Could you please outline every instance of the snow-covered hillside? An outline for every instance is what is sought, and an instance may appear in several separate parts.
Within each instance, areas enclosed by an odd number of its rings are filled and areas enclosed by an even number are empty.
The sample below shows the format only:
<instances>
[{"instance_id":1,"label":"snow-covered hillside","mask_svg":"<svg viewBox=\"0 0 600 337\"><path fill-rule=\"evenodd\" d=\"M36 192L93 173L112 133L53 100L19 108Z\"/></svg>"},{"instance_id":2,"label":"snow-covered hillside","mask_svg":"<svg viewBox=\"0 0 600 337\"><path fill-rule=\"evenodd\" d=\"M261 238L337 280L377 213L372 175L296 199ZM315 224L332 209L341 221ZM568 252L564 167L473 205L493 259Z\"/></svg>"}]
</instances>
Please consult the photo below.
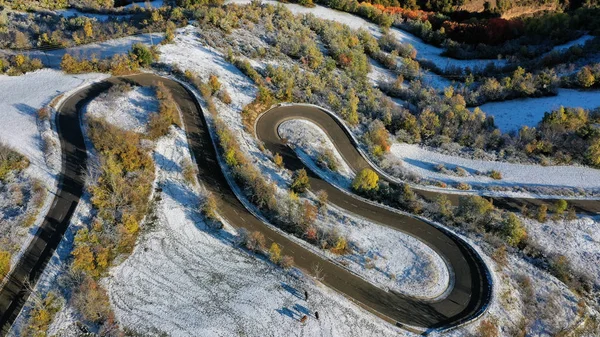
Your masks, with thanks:
<instances>
[{"instance_id":1,"label":"snow-covered hillside","mask_svg":"<svg viewBox=\"0 0 600 337\"><path fill-rule=\"evenodd\" d=\"M469 159L439 153L413 144L393 143L389 156L402 160L402 168L421 177L443 181L447 183L464 182L473 185L510 186L533 187L580 188L596 190L600 189L600 170L586 167L568 166L551 166L516 164L511 163ZM450 171L455 171L458 166L465 170L465 176L440 172L438 168L439 164ZM502 180L494 180L486 174L492 170L500 171Z\"/></svg>"},{"instance_id":2,"label":"snow-covered hillside","mask_svg":"<svg viewBox=\"0 0 600 337\"><path fill-rule=\"evenodd\" d=\"M494 120L497 127L504 132L518 130L523 126L536 126L542 119L545 112L550 112L561 107L580 107L586 109L594 109L600 107L600 92L593 90L588 91L569 89L559 89L556 96L533 98L526 98L510 100L502 102L492 102L481 105L480 109L488 115L494 116Z\"/></svg>"}]
</instances>

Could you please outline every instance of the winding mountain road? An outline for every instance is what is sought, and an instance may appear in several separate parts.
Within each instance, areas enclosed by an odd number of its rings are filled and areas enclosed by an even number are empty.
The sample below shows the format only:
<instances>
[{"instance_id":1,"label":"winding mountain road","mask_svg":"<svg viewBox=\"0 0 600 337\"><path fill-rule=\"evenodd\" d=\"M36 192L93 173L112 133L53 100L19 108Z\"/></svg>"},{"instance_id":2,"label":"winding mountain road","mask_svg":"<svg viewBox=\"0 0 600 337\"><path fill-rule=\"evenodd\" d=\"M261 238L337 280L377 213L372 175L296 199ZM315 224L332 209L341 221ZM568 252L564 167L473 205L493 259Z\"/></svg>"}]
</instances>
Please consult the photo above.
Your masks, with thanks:
<instances>
[{"instance_id":1,"label":"winding mountain road","mask_svg":"<svg viewBox=\"0 0 600 337\"><path fill-rule=\"evenodd\" d=\"M222 171L206 120L194 95L178 82L150 74L141 74L125 77L111 78L78 91L66 99L58 109L57 122L63 157L59 188L53 204L38 232L0 291L0 325L5 336L32 289L28 284L35 284L66 230L84 187L83 174L86 170L86 150L80 123L81 112L87 103L119 82L145 86L161 82L170 89L182 113L189 145L198 167L198 177L205 187L220 199L219 213L231 224L264 234L269 244L274 241L284 247L283 252L293 257L296 266L309 274L313 274L314 266L319 265L324 273L322 282L341 293L375 314L395 324L428 329L447 328L469 320L481 314L487 306L492 292L489 271L481 259L467 243L451 233L419 219L378 206L342 191L325 181L305 166L292 150L284 144L277 131L278 125L289 118L304 118L312 121L323 128L349 165L356 171L371 165L362 157L342 123L320 109L306 106L287 106L273 108L259 118L256 125L257 136L270 151L281 153L288 169L306 168L310 177L311 189L327 191L331 203L363 217L413 235L432 248L445 260L453 278L451 286L442 298L431 300L413 298L381 289L327 259L315 254L255 217L236 196ZM522 204L538 202L530 199L496 199L508 207L517 207ZM599 204L590 202L581 202L576 207L592 212ZM456 203L456 196L449 194L450 198ZM427 198L432 192L422 192Z\"/></svg>"}]
</instances>

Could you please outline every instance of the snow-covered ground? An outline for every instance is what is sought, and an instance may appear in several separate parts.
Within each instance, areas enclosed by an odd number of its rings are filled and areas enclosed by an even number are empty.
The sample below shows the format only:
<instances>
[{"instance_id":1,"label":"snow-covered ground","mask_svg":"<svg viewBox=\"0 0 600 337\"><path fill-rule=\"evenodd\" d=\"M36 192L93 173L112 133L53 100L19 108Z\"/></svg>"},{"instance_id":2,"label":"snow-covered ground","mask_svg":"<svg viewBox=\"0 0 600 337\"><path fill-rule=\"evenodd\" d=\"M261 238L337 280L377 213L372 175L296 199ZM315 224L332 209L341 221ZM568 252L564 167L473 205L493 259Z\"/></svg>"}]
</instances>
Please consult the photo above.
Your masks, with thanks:
<instances>
[{"instance_id":1,"label":"snow-covered ground","mask_svg":"<svg viewBox=\"0 0 600 337\"><path fill-rule=\"evenodd\" d=\"M586 167L568 166L549 166L517 164L484 160L476 160L442 154L413 144L395 143L391 146L390 155L402 160L403 168L422 177L443 181L448 183L455 182L464 182L474 185L492 185L554 187L566 187L592 189L600 189L600 170ZM457 166L466 171L466 175L462 177L455 174L447 174L438 171L436 167L441 164L448 170L454 171ZM502 173L502 180L494 180L485 174L492 170L496 170Z\"/></svg>"},{"instance_id":2,"label":"snow-covered ground","mask_svg":"<svg viewBox=\"0 0 600 337\"><path fill-rule=\"evenodd\" d=\"M584 45L587 41L594 39L596 37L586 34L579 38L568 42L561 45L554 46L550 52L548 53L555 52L562 52L568 49L573 46L580 46Z\"/></svg>"},{"instance_id":3,"label":"snow-covered ground","mask_svg":"<svg viewBox=\"0 0 600 337\"><path fill-rule=\"evenodd\" d=\"M532 242L535 242L544 248L548 253L566 256L575 270L587 274L598 286L600 283L600 218L587 216L574 220L550 220L545 223L540 223L534 220L528 219L524 219L524 224L527 229L528 236Z\"/></svg>"},{"instance_id":4,"label":"snow-covered ground","mask_svg":"<svg viewBox=\"0 0 600 337\"><path fill-rule=\"evenodd\" d=\"M316 283L297 272L288 273L239 249L233 244L235 232L231 227L218 231L209 229L198 212L198 204L201 198L200 190L191 186L184 180L180 167L171 165L190 157L188 147L177 144L187 144L184 132L179 130L158 142L155 158L158 169L158 183L163 189L157 209L159 216L155 229L141 239L134 252L123 264L111 270L111 275L105 281L118 321L124 326L144 332L163 331L172 336L227 336L241 334L248 336L270 335L275 336L390 336L404 333L362 310L341 296ZM298 320L305 315L309 316L307 323L301 324ZM309 292L309 300L305 301L302 294L304 290ZM319 320L314 319L314 311L319 311Z\"/></svg>"},{"instance_id":5,"label":"snow-covered ground","mask_svg":"<svg viewBox=\"0 0 600 337\"><path fill-rule=\"evenodd\" d=\"M510 100L502 102L492 102L481 105L480 109L488 115L494 116L495 122L498 128L504 132L520 129L523 126L535 126L540 122L545 113L563 107L579 107L587 109L592 109L600 107L600 91L592 90L587 91L570 89L559 89L557 96L534 98L526 98Z\"/></svg>"},{"instance_id":6,"label":"snow-covered ground","mask_svg":"<svg viewBox=\"0 0 600 337\"><path fill-rule=\"evenodd\" d=\"M37 228L43 219L54 197L61 161L59 140L49 121L38 118L38 109L47 106L56 96L92 82L107 77L101 74L67 75L60 72L46 69L16 77L0 76L0 126L0 141L13 148L29 159L30 165L17 179L6 186L2 186L2 190L8 189L9 197L3 201L0 214L7 218L3 223L3 236L8 236L8 241L2 243L12 247L1 247L12 252L12 265L18 259L35 233ZM47 191L39 193L44 199L37 210L32 206L29 193L35 180ZM29 215L35 217L31 227L22 227ZM25 204L21 206L9 202L17 203L20 193L24 194L22 198Z\"/></svg>"},{"instance_id":7,"label":"snow-covered ground","mask_svg":"<svg viewBox=\"0 0 600 337\"><path fill-rule=\"evenodd\" d=\"M110 91L103 94L88 104L87 110L89 115L97 117L102 117L110 123L117 125L123 129L140 133L146 132L150 113L158 111L158 101L153 88L145 87L136 87L127 93Z\"/></svg>"},{"instance_id":8,"label":"snow-covered ground","mask_svg":"<svg viewBox=\"0 0 600 337\"><path fill-rule=\"evenodd\" d=\"M100 74L68 75L54 70L46 69L16 77L0 75L0 112L0 140L16 149L30 160L31 164L28 169L32 175L48 184L48 187L53 186L56 173L60 170L60 162L52 164L57 170L49 170L43 148L43 139L44 135L39 132L53 133L51 130L40 130L37 115L37 111L48 104L56 96L105 77L108 75Z\"/></svg>"},{"instance_id":9,"label":"snow-covered ground","mask_svg":"<svg viewBox=\"0 0 600 337\"><path fill-rule=\"evenodd\" d=\"M322 129L311 121L299 119L284 121L278 128L279 135L287 140L288 144L292 145L303 160L309 158L315 165L310 165L319 173L326 176L342 186L347 187L354 178L355 174L337 150L329 138ZM337 172L333 172L316 165L316 159L319 155L329 152L334 155L337 166Z\"/></svg>"}]
</instances>

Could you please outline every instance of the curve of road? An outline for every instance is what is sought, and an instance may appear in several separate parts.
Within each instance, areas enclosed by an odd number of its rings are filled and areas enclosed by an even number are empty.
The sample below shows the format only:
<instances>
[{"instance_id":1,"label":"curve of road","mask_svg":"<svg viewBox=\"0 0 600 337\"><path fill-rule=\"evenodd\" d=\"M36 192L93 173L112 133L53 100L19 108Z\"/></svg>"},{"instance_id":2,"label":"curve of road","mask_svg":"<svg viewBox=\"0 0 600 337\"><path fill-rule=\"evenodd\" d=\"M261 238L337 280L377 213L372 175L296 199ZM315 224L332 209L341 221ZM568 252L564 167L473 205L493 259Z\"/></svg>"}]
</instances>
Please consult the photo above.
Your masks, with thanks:
<instances>
[{"instance_id":1,"label":"curve of road","mask_svg":"<svg viewBox=\"0 0 600 337\"><path fill-rule=\"evenodd\" d=\"M145 86L161 82L169 88L182 113L190 148L198 166L198 176L206 188L220 198L220 213L228 222L252 231L258 231L264 234L269 244L274 241L283 246L285 254L293 256L296 266L311 275L316 264L324 271L323 282L377 315L393 323L430 329L451 327L474 318L485 310L492 293L489 271L479 256L469 245L449 231L419 219L385 208L351 195L324 181L307 167L279 136L277 129L283 121L294 118L305 118L320 126L328 135L350 167L357 171L372 166L357 149L357 145L342 122L319 108L304 106L280 106L267 111L256 122L256 134L268 150L282 154L287 169L305 168L309 174L312 189L327 191L331 203L363 217L413 235L431 247L446 261L454 278L451 287L442 298L431 300L418 299L380 289L338 265L308 250L253 215L237 197L221 169L213 141L204 116L194 94L178 82L150 74L141 74L127 77L109 79L82 89L67 98L58 109L57 120L63 159L58 191L53 204L38 232L28 247L19 263L13 268L0 292L0 324L4 335L18 314L29 294L30 284L35 284L66 230L84 187L83 174L86 169L86 150L80 123L80 114L87 103L112 86L122 82ZM539 203L534 199L495 198L495 203L507 207L516 208L525 203ZM581 211L598 212L598 202L583 200L571 202ZM437 193L420 190L422 196L431 197ZM458 199L455 194L447 194L455 203Z\"/></svg>"}]
</instances>

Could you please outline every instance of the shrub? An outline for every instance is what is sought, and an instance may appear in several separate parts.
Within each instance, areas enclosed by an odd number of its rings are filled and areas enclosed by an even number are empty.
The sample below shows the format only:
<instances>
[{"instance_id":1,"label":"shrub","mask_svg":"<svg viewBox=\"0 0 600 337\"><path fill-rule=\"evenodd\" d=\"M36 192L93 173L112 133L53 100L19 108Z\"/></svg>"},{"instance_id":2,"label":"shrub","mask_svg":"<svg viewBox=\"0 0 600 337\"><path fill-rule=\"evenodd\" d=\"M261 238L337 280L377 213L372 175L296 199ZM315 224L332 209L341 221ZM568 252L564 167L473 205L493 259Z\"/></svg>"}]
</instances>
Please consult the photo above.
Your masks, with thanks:
<instances>
[{"instance_id":1,"label":"shrub","mask_svg":"<svg viewBox=\"0 0 600 337\"><path fill-rule=\"evenodd\" d=\"M245 240L245 244L246 248L252 251L257 252L261 252L265 250L265 239L264 235L260 232L258 231L254 231L250 235L249 234Z\"/></svg>"},{"instance_id":2,"label":"shrub","mask_svg":"<svg viewBox=\"0 0 600 337\"><path fill-rule=\"evenodd\" d=\"M292 177L292 182L290 186L290 189L296 193L303 193L308 189L310 188L309 178L305 169L302 169L295 171Z\"/></svg>"},{"instance_id":3,"label":"shrub","mask_svg":"<svg viewBox=\"0 0 600 337\"><path fill-rule=\"evenodd\" d=\"M285 255L280 259L279 264L283 269L288 269L292 267L294 263L294 261L293 257L286 255Z\"/></svg>"},{"instance_id":4,"label":"shrub","mask_svg":"<svg viewBox=\"0 0 600 337\"><path fill-rule=\"evenodd\" d=\"M217 76L213 74L212 73L209 77L208 83L211 89L211 94L213 95L219 91L221 87L221 83L219 81Z\"/></svg>"},{"instance_id":5,"label":"shrub","mask_svg":"<svg viewBox=\"0 0 600 337\"><path fill-rule=\"evenodd\" d=\"M507 243L512 246L517 246L527 237L527 233L520 220L515 214L510 212L503 222L503 231L506 238Z\"/></svg>"},{"instance_id":6,"label":"shrub","mask_svg":"<svg viewBox=\"0 0 600 337\"><path fill-rule=\"evenodd\" d=\"M147 67L156 60L156 56L152 50L145 45L141 43L135 43L132 47L130 54L130 58L136 62L143 67Z\"/></svg>"},{"instance_id":7,"label":"shrub","mask_svg":"<svg viewBox=\"0 0 600 337\"><path fill-rule=\"evenodd\" d=\"M340 236L337 240L335 245L336 246L332 248L332 252L339 255L343 255L347 253L348 253L349 249L348 244L346 238Z\"/></svg>"},{"instance_id":8,"label":"shrub","mask_svg":"<svg viewBox=\"0 0 600 337\"><path fill-rule=\"evenodd\" d=\"M502 173L496 170L491 170L488 174L491 178L497 180L501 180L502 178Z\"/></svg>"},{"instance_id":9,"label":"shrub","mask_svg":"<svg viewBox=\"0 0 600 337\"><path fill-rule=\"evenodd\" d=\"M270 260L274 263L278 263L281 259L281 249L279 245L277 243L273 242L269 250L269 256Z\"/></svg>"},{"instance_id":10,"label":"shrub","mask_svg":"<svg viewBox=\"0 0 600 337\"><path fill-rule=\"evenodd\" d=\"M579 72L577 74L577 80L579 84L583 87L587 88L593 86L596 80L594 75L590 68L587 66L581 68Z\"/></svg>"},{"instance_id":11,"label":"shrub","mask_svg":"<svg viewBox=\"0 0 600 337\"><path fill-rule=\"evenodd\" d=\"M194 185L196 181L195 182L195 178L198 173L197 167L194 165L190 159L186 158L186 159L182 161L181 165L182 169L182 173L187 183Z\"/></svg>"},{"instance_id":12,"label":"shrub","mask_svg":"<svg viewBox=\"0 0 600 337\"><path fill-rule=\"evenodd\" d=\"M218 209L217 200L212 193L209 193L206 197L206 198L202 206L202 213L209 219L213 221L218 221L218 217L217 212Z\"/></svg>"},{"instance_id":13,"label":"shrub","mask_svg":"<svg viewBox=\"0 0 600 337\"><path fill-rule=\"evenodd\" d=\"M456 210L458 216L463 217L467 222L476 221L484 218L490 215L494 209L492 202L485 199L485 198L478 196L461 196L459 199L459 205Z\"/></svg>"},{"instance_id":14,"label":"shrub","mask_svg":"<svg viewBox=\"0 0 600 337\"><path fill-rule=\"evenodd\" d=\"M330 149L325 149L324 153L320 153L317 157L317 163L321 166L335 172L338 170L338 162L334 154Z\"/></svg>"},{"instance_id":15,"label":"shrub","mask_svg":"<svg viewBox=\"0 0 600 337\"><path fill-rule=\"evenodd\" d=\"M481 322L478 329L478 332L481 337L498 337L499 335L499 331L497 325L493 322L489 320L486 319Z\"/></svg>"},{"instance_id":16,"label":"shrub","mask_svg":"<svg viewBox=\"0 0 600 337\"><path fill-rule=\"evenodd\" d=\"M28 167L29 166L29 162L27 158L15 151L5 144L0 141L0 181L4 181L7 177L10 172L14 171L18 172Z\"/></svg>"},{"instance_id":17,"label":"shrub","mask_svg":"<svg viewBox=\"0 0 600 337\"><path fill-rule=\"evenodd\" d=\"M37 113L38 117L38 119L44 121L44 120L48 120L50 117L50 109L47 107L43 107L39 109Z\"/></svg>"},{"instance_id":18,"label":"shrub","mask_svg":"<svg viewBox=\"0 0 600 337\"><path fill-rule=\"evenodd\" d=\"M148 128L149 128L148 134L151 139L155 139L167 135L169 131L169 127L172 125L182 126L178 108L176 103L170 91L162 82L158 82L155 87L156 93L159 100L159 112L151 115Z\"/></svg>"},{"instance_id":19,"label":"shrub","mask_svg":"<svg viewBox=\"0 0 600 337\"><path fill-rule=\"evenodd\" d=\"M555 213L560 214L564 213L568 208L568 204L566 200L562 199L559 200L555 202Z\"/></svg>"},{"instance_id":20,"label":"shrub","mask_svg":"<svg viewBox=\"0 0 600 337\"><path fill-rule=\"evenodd\" d=\"M10 270L11 253L7 251L1 250L0 251L0 282L7 275Z\"/></svg>"},{"instance_id":21,"label":"shrub","mask_svg":"<svg viewBox=\"0 0 600 337\"><path fill-rule=\"evenodd\" d=\"M461 182L456 185L456 187L457 189L462 190L470 190L471 188L472 187L468 184L463 182Z\"/></svg>"},{"instance_id":22,"label":"shrub","mask_svg":"<svg viewBox=\"0 0 600 337\"><path fill-rule=\"evenodd\" d=\"M361 192L366 192L378 189L378 185L379 177L374 171L368 168L365 168L357 175L353 181L352 186L353 190Z\"/></svg>"},{"instance_id":23,"label":"shrub","mask_svg":"<svg viewBox=\"0 0 600 337\"><path fill-rule=\"evenodd\" d=\"M547 219L547 215L548 207L546 204L543 204L538 207L537 215L536 213L536 219L540 222L544 223Z\"/></svg>"},{"instance_id":24,"label":"shrub","mask_svg":"<svg viewBox=\"0 0 600 337\"><path fill-rule=\"evenodd\" d=\"M222 89L219 93L218 98L224 103L228 105L232 103L232 99L230 95L226 89Z\"/></svg>"},{"instance_id":25,"label":"shrub","mask_svg":"<svg viewBox=\"0 0 600 337\"><path fill-rule=\"evenodd\" d=\"M55 315L62 307L62 303L53 292L49 292L40 302L36 304L31 312L28 320L26 326L24 326L21 332L21 336L46 336L46 333Z\"/></svg>"},{"instance_id":26,"label":"shrub","mask_svg":"<svg viewBox=\"0 0 600 337\"><path fill-rule=\"evenodd\" d=\"M322 190L321 190L317 192L317 205L320 211L323 212L326 210L328 199L328 195L326 191Z\"/></svg>"},{"instance_id":27,"label":"shrub","mask_svg":"<svg viewBox=\"0 0 600 337\"><path fill-rule=\"evenodd\" d=\"M82 283L74 292L71 300L72 304L82 315L85 320L95 323L101 323L107 320L110 314L110 306L109 299L104 289L93 279L87 276Z\"/></svg>"},{"instance_id":28,"label":"shrub","mask_svg":"<svg viewBox=\"0 0 600 337\"><path fill-rule=\"evenodd\" d=\"M283 161L283 157L278 153L276 153L273 158L273 160L276 166L280 168L283 168L284 164Z\"/></svg>"}]
</instances>

